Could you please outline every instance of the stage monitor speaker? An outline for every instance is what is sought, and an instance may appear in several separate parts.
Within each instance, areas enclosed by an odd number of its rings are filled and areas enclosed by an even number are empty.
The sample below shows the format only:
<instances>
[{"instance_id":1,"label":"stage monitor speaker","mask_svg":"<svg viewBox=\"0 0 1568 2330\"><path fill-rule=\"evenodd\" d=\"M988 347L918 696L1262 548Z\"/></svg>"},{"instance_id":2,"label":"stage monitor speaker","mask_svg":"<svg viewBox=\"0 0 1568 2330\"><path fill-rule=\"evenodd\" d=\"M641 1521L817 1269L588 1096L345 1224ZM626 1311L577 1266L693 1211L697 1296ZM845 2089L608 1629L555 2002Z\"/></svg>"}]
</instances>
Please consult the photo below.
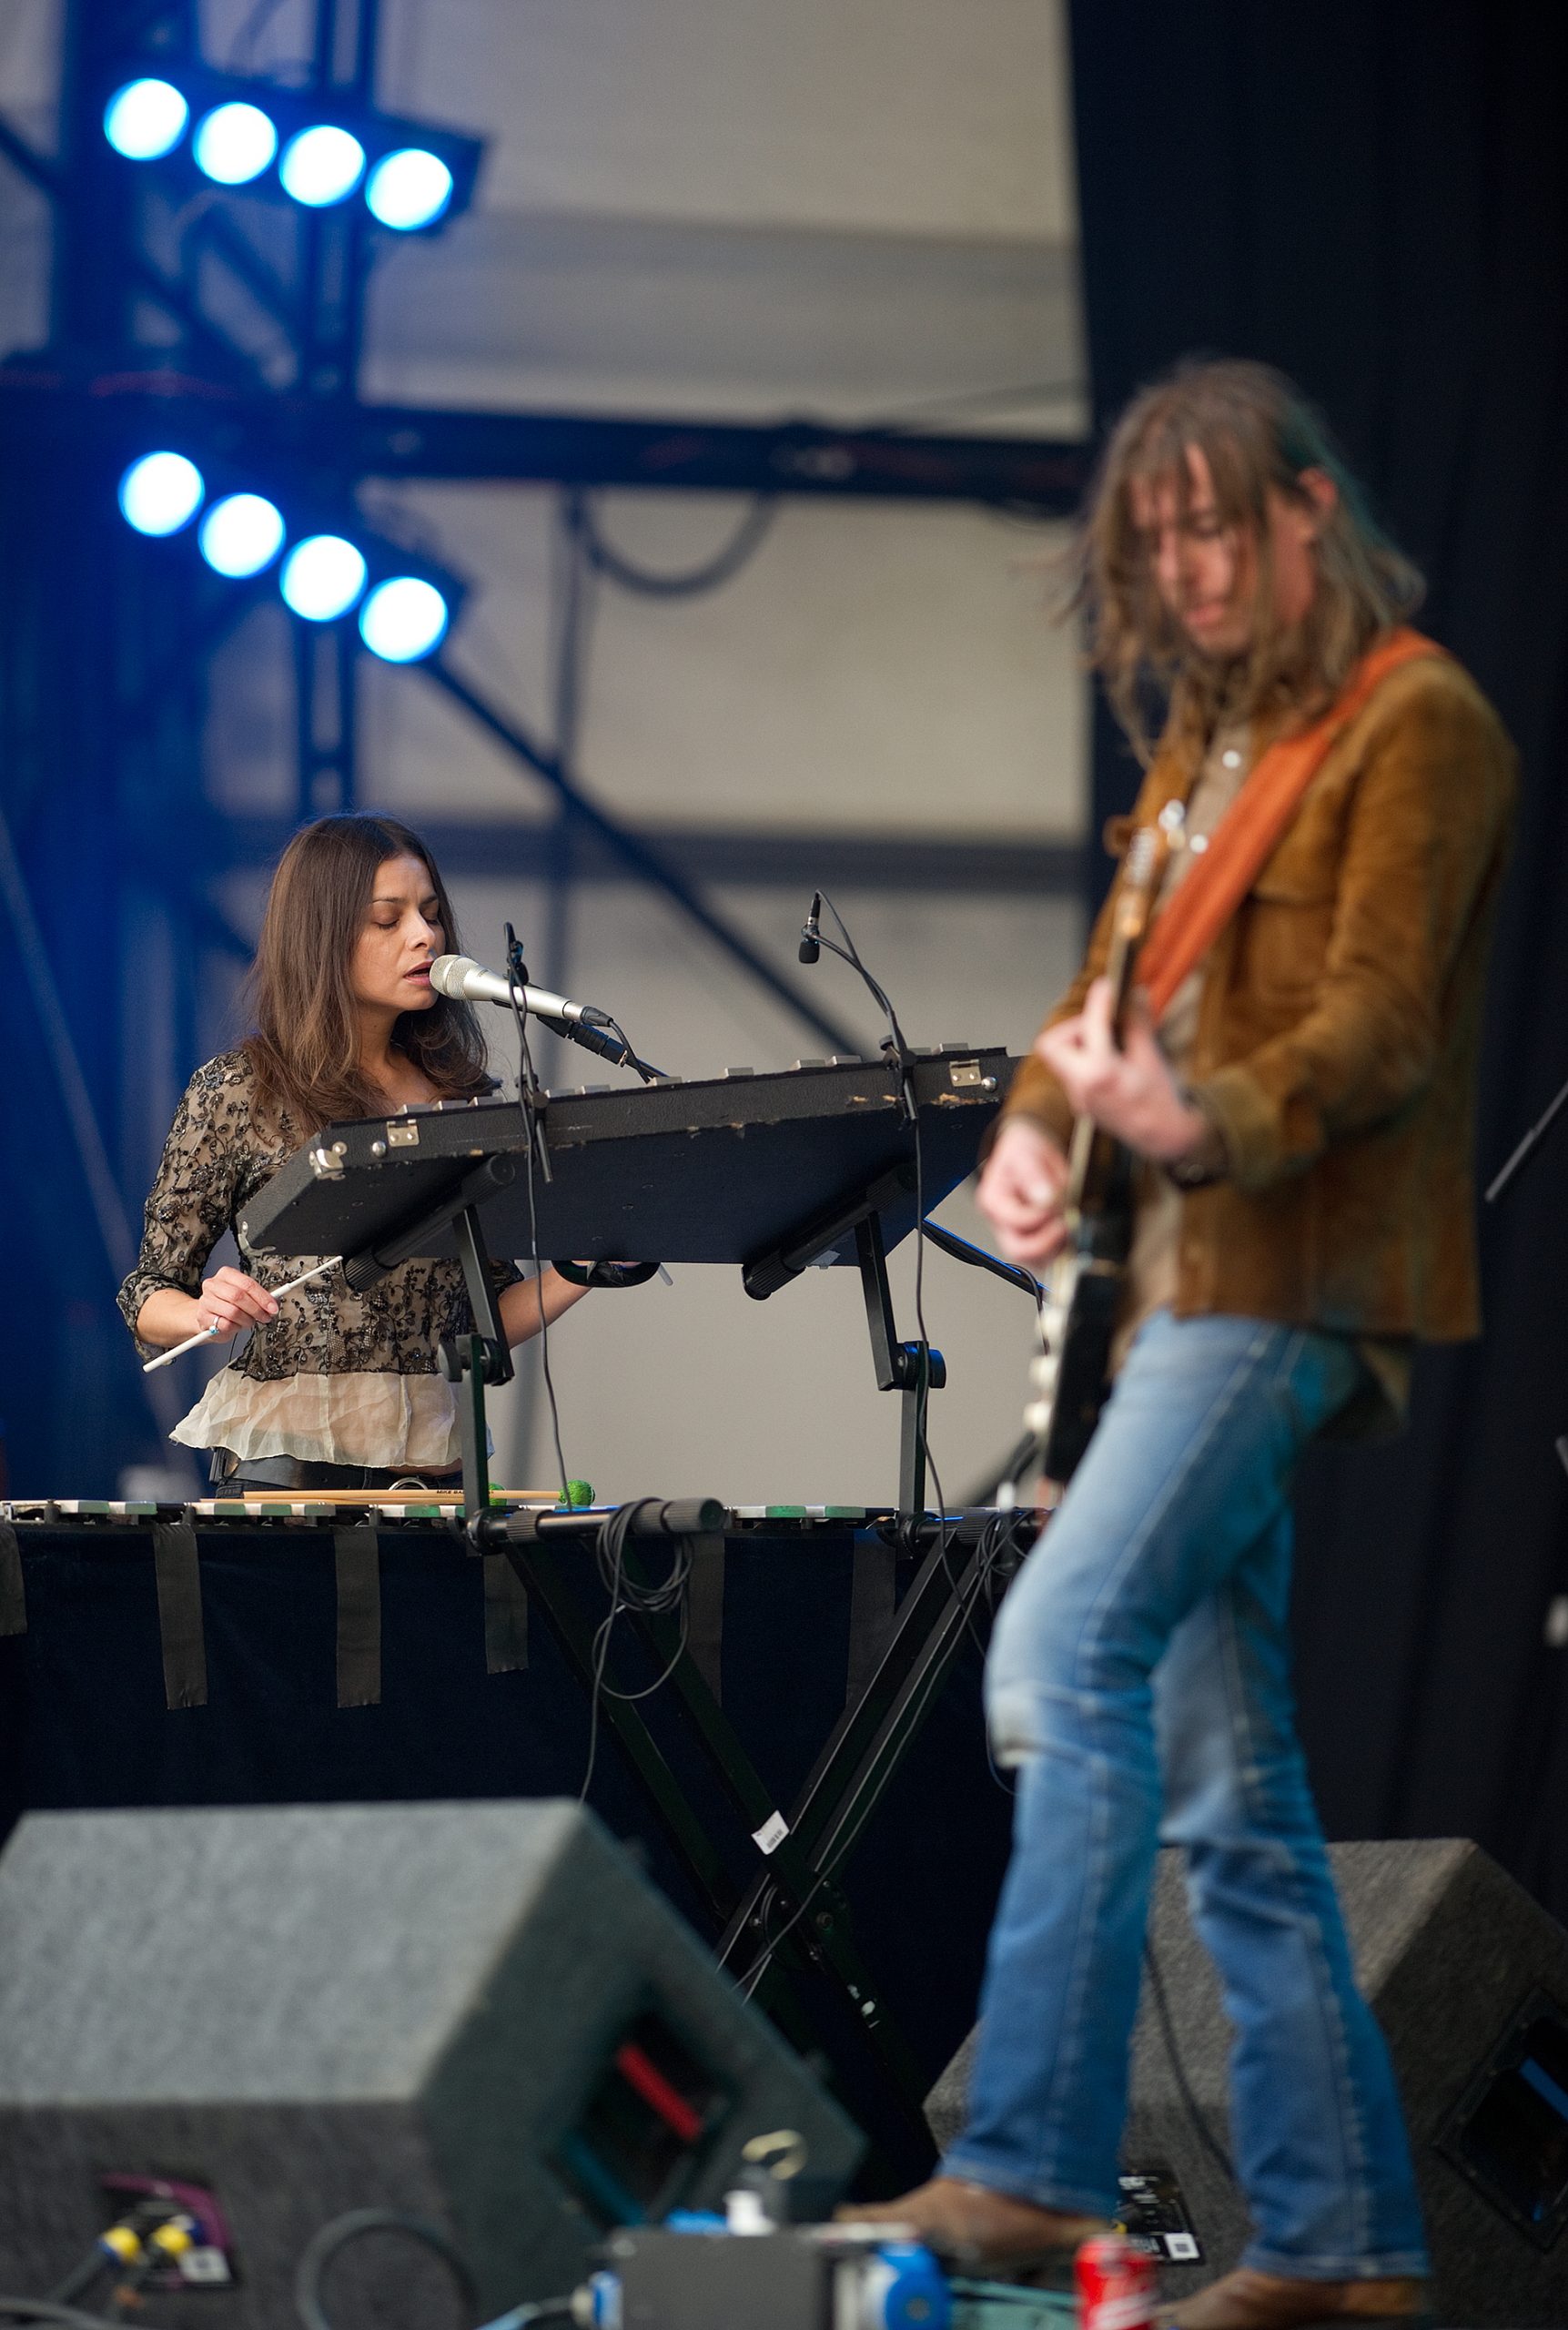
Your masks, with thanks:
<instances>
[{"instance_id":1,"label":"stage monitor speaker","mask_svg":"<svg viewBox=\"0 0 1568 2330\"><path fill-rule=\"evenodd\" d=\"M1438 2321L1529 2330L1568 2323L1568 1934L1482 1851L1465 1840L1341 1844L1330 1849L1361 1982L1386 2033L1403 2099L1431 2245ZM1131 2097L1123 2164L1166 2247L1162 2278L1168 2296L1182 2295L1235 2264L1249 2231L1240 2195L1195 2132L1146 1982L1133 2043ZM1187 2086L1214 2144L1228 2151L1227 2066L1230 2037L1212 1966L1188 1918L1179 1852L1161 1853L1149 1930ZM973 2033L928 2096L926 2115L939 2146L957 2134L974 2048ZM1170 2263L1172 2237L1178 2257L1195 2244L1199 2262Z\"/></svg>"},{"instance_id":2,"label":"stage monitor speaker","mask_svg":"<svg viewBox=\"0 0 1568 2330\"><path fill-rule=\"evenodd\" d=\"M278 2330L294 2321L291 2279L301 2251L328 2219L365 2205L406 2212L442 2229L470 2264L484 2316L578 2284L590 2249L611 2226L720 2200L751 2137L791 2128L804 2138L814 2199L824 2207L851 2175L862 2146L853 2126L592 1816L574 1804L535 1801L30 1815L0 1859L0 2289L12 2295L48 2293L151 2179L180 2186L197 2221L197 2294L149 2297L148 2315L212 2330ZM443 2266L408 2241L358 2242L330 2270L329 2313L338 2330L438 2330L464 2317Z\"/></svg>"}]
</instances>

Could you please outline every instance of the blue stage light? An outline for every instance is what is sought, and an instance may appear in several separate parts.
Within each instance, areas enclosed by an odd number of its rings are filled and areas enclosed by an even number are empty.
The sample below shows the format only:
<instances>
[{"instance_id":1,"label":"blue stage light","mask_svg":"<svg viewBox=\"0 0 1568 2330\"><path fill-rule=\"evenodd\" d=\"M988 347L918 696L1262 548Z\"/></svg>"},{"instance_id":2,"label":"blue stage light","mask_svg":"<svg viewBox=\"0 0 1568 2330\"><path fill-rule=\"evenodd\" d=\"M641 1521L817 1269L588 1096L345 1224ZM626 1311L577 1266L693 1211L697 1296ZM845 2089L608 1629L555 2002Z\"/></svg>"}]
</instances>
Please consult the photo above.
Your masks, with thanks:
<instances>
[{"instance_id":1,"label":"blue stage light","mask_svg":"<svg viewBox=\"0 0 1568 2330\"><path fill-rule=\"evenodd\" d=\"M223 103L207 113L197 126L193 140L193 156L202 173L221 185L237 186L250 183L267 169L278 150L278 132L270 117L259 107L243 101Z\"/></svg>"},{"instance_id":2,"label":"blue stage light","mask_svg":"<svg viewBox=\"0 0 1568 2330\"><path fill-rule=\"evenodd\" d=\"M365 584L367 571L363 556L352 543L336 534L311 535L297 544L284 562L280 580L282 596L293 613L313 622L330 622L346 613L359 599Z\"/></svg>"},{"instance_id":3,"label":"blue stage light","mask_svg":"<svg viewBox=\"0 0 1568 2330\"><path fill-rule=\"evenodd\" d=\"M169 153L181 140L190 114L187 98L172 84L156 77L141 77L122 86L108 99L104 116L105 134L114 149L127 158L144 160L158 158Z\"/></svg>"},{"instance_id":4,"label":"blue stage light","mask_svg":"<svg viewBox=\"0 0 1568 2330\"><path fill-rule=\"evenodd\" d=\"M450 617L447 601L436 587L420 578L401 575L379 583L368 595L358 623L364 643L379 657L391 663L410 663L430 653L443 638Z\"/></svg>"},{"instance_id":5,"label":"blue stage light","mask_svg":"<svg viewBox=\"0 0 1568 2330\"><path fill-rule=\"evenodd\" d=\"M172 535L187 524L202 503L206 489L201 472L187 456L161 450L144 456L131 464L123 474L118 490L119 507L128 524L143 534L157 537Z\"/></svg>"},{"instance_id":6,"label":"blue stage light","mask_svg":"<svg viewBox=\"0 0 1568 2330\"><path fill-rule=\"evenodd\" d=\"M424 148L408 147L386 155L370 172L366 189L366 203L372 215L385 227L402 231L413 231L432 224L446 210L453 192L453 176L446 162Z\"/></svg>"},{"instance_id":7,"label":"blue stage light","mask_svg":"<svg viewBox=\"0 0 1568 2330\"><path fill-rule=\"evenodd\" d=\"M260 573L278 553L285 537L284 520L275 505L262 496L247 492L232 493L213 505L201 522L197 538L202 555L217 572L235 580Z\"/></svg>"},{"instance_id":8,"label":"blue stage light","mask_svg":"<svg viewBox=\"0 0 1568 2330\"><path fill-rule=\"evenodd\" d=\"M279 177L287 193L306 207L323 208L343 200L357 186L365 167L365 151L359 141L346 130L332 125L318 125L301 131L287 143L279 167Z\"/></svg>"}]
</instances>

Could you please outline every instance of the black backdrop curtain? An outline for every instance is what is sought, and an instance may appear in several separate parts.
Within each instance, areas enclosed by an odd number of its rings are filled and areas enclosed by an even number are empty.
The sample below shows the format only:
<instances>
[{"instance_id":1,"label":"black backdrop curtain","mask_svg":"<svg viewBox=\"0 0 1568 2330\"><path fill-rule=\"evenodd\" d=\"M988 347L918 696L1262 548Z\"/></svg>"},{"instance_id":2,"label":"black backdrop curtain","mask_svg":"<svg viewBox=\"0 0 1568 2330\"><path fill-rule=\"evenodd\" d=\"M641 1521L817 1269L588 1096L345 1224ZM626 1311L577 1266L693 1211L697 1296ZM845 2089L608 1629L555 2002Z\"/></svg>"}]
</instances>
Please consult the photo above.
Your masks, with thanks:
<instances>
[{"instance_id":1,"label":"black backdrop curtain","mask_svg":"<svg viewBox=\"0 0 1568 2330\"><path fill-rule=\"evenodd\" d=\"M1086 306L1097 420L1104 423L1140 381L1189 350L1262 358L1285 368L1323 408L1392 531L1429 574L1424 625L1462 657L1499 706L1522 757L1522 813L1492 979L1479 1157L1488 1177L1568 1073L1568 86L1561 9L1534 0L1074 0L1071 20ZM1553 1597L1568 1595L1568 1482L1553 1444L1568 1430L1568 1115L1512 1196L1482 1221L1488 1329L1480 1344L1423 1358L1411 1433L1391 1447L1320 1452L1304 1481L1297 1614L1301 1716L1325 1818L1333 1836L1470 1835L1488 1848L1559 1915L1568 1919L1568 1650L1552 1646ZM1130 801L1135 772L1101 715L1096 747L1096 824Z\"/></svg>"}]
</instances>

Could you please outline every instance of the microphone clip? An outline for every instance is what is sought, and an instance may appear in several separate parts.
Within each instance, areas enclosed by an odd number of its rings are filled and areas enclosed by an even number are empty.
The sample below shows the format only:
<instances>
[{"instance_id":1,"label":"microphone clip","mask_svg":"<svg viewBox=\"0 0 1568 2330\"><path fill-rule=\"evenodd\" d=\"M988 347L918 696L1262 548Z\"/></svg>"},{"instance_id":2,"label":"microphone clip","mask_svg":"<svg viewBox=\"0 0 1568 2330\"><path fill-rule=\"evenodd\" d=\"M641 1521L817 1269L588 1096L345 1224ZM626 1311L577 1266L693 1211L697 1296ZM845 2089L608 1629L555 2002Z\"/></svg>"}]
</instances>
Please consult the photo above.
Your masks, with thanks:
<instances>
[{"instance_id":1,"label":"microphone clip","mask_svg":"<svg viewBox=\"0 0 1568 2330\"><path fill-rule=\"evenodd\" d=\"M882 1038L879 1047L897 1084L902 1113L911 1127L917 1123L918 1114L913 1082L913 1059L905 1048L891 1033Z\"/></svg>"}]
</instances>

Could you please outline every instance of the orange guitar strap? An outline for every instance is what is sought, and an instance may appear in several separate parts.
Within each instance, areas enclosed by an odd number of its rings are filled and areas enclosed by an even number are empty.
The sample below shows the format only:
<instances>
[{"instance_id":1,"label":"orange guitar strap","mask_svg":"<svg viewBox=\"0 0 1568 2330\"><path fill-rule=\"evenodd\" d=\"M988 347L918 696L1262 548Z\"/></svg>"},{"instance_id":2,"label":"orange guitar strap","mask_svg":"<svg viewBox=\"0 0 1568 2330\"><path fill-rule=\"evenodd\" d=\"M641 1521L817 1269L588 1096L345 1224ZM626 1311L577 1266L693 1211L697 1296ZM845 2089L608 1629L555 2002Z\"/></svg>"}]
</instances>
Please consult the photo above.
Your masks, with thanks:
<instances>
[{"instance_id":1,"label":"orange guitar strap","mask_svg":"<svg viewBox=\"0 0 1568 2330\"><path fill-rule=\"evenodd\" d=\"M1369 650L1333 704L1311 726L1267 748L1210 837L1208 850L1182 880L1169 904L1156 918L1140 957L1138 980L1156 1021L1229 922L1280 838L1332 745L1391 673L1416 657L1445 655L1446 650L1411 628L1401 626Z\"/></svg>"}]
</instances>

